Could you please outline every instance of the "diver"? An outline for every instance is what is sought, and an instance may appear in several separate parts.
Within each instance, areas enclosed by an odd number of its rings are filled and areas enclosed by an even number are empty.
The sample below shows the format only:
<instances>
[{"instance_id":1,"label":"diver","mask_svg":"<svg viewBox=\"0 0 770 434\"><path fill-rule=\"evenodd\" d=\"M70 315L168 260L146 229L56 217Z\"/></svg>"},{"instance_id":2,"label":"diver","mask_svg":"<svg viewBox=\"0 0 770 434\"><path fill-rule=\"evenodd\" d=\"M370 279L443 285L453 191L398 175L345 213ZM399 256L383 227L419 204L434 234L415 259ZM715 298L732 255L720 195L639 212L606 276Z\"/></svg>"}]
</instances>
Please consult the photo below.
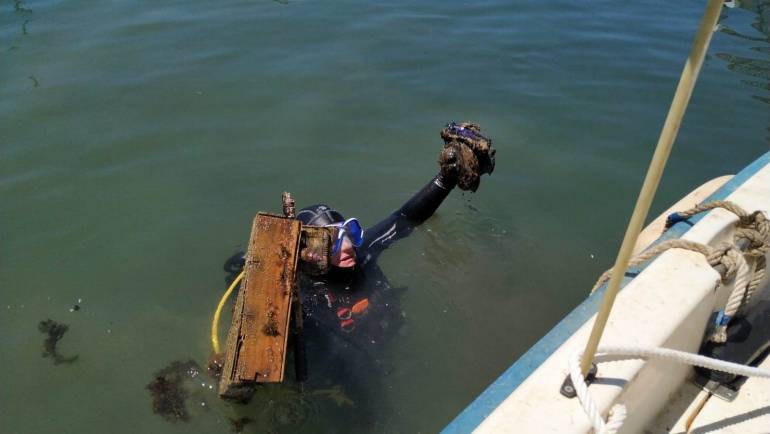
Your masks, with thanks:
<instances>
[{"instance_id":1,"label":"diver","mask_svg":"<svg viewBox=\"0 0 770 434\"><path fill-rule=\"evenodd\" d=\"M364 229L356 218L345 218L342 213L324 204L305 207L295 217L307 226L333 227L335 234L331 248L328 271L321 275L297 273L302 301L303 330L309 376L309 386L333 383L343 385L346 389L362 387L365 382L352 379L364 364L369 374L374 366L387 374L380 348L390 339L400 333L405 314L400 309L397 293L401 290L391 286L377 264L378 256L397 240L408 236L414 228L431 217L454 188L476 191L482 174L493 172L496 153L490 140L482 134L478 125L469 123L449 123L440 134L445 143L439 158L440 172L402 206L375 225ZM224 267L230 282L240 273L244 263L244 252L239 252L228 260ZM302 260L314 260L310 254Z\"/></svg>"}]
</instances>

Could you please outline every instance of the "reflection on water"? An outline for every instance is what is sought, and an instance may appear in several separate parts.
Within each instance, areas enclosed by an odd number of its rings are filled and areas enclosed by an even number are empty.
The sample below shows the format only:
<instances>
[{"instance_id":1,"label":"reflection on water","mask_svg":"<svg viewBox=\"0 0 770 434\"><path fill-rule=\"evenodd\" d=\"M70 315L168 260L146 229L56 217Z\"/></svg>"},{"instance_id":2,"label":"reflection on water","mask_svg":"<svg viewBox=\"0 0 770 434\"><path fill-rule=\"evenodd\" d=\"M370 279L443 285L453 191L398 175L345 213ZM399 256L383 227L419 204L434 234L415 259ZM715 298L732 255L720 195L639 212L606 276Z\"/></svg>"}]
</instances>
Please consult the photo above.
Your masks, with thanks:
<instances>
[{"instance_id":1,"label":"reflection on water","mask_svg":"<svg viewBox=\"0 0 770 434\"><path fill-rule=\"evenodd\" d=\"M26 7L25 2L24 0L15 0L14 4L14 8L15 12L20 13L30 13L33 11L32 10Z\"/></svg>"},{"instance_id":2,"label":"reflection on water","mask_svg":"<svg viewBox=\"0 0 770 434\"><path fill-rule=\"evenodd\" d=\"M28 26L31 21L31 17L33 13L33 10L29 8L24 0L15 0L14 5L14 11L15 19L19 24L19 31L18 36L21 37L28 36L29 34ZM19 38L17 37L15 41L6 49L10 51L18 50L20 47L17 43ZM37 83L36 81L35 87L37 87Z\"/></svg>"},{"instance_id":3,"label":"reflection on water","mask_svg":"<svg viewBox=\"0 0 770 434\"><path fill-rule=\"evenodd\" d=\"M28 79L32 81L33 87L37 88L38 87L40 86L40 83L38 79L34 75L30 75L29 74Z\"/></svg>"},{"instance_id":4,"label":"reflection on water","mask_svg":"<svg viewBox=\"0 0 770 434\"><path fill-rule=\"evenodd\" d=\"M764 36L748 35L735 30L723 23L719 27L723 33L749 41L765 44L751 47L750 49L763 56L759 58L734 55L729 53L717 53L716 56L726 62L729 70L753 78L741 80L744 84L763 90L770 90L770 60L768 56L770 52L770 1L761 0L757 1L741 1L737 6L755 13L755 21L750 25ZM753 99L770 104L770 97L764 93L752 95Z\"/></svg>"}]
</instances>

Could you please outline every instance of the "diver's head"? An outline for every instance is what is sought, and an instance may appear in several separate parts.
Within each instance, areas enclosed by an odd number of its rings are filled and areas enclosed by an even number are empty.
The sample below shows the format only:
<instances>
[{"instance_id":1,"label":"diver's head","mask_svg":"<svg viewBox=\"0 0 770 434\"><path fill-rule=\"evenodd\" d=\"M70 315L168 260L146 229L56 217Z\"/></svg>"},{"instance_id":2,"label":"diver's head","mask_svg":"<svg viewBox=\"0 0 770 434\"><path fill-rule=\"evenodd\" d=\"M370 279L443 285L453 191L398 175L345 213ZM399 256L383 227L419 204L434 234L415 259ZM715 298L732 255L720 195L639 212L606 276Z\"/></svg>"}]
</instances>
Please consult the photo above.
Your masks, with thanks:
<instances>
[{"instance_id":1,"label":"diver's head","mask_svg":"<svg viewBox=\"0 0 770 434\"><path fill-rule=\"evenodd\" d=\"M360 246L362 241L363 231L355 218L346 220L341 213L332 209L326 205L319 204L304 208L298 212L296 218L306 225L319 226L332 226L337 228L333 242L332 253L330 260L331 265L341 268L353 268L356 264L356 252L355 247Z\"/></svg>"},{"instance_id":2,"label":"diver's head","mask_svg":"<svg viewBox=\"0 0 770 434\"><path fill-rule=\"evenodd\" d=\"M322 204L316 204L302 209L296 214L296 218L306 225L313 226L327 226L336 223L341 223L346 220L342 214L326 205Z\"/></svg>"}]
</instances>

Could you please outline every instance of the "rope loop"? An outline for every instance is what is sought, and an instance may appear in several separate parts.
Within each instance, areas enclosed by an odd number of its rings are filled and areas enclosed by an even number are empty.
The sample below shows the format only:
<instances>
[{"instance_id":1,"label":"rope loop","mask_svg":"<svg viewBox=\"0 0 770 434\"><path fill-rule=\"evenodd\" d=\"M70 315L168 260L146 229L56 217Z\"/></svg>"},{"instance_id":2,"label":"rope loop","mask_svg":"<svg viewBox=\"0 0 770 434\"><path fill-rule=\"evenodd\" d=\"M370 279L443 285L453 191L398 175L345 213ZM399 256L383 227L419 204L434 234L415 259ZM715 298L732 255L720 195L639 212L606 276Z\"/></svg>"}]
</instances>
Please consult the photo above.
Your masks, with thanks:
<instances>
[{"instance_id":1,"label":"rope loop","mask_svg":"<svg viewBox=\"0 0 770 434\"><path fill-rule=\"evenodd\" d=\"M735 237L736 241L743 239L749 241L749 245L744 253L750 257L764 257L770 249L770 245L766 236L763 236L758 230L751 228L738 228L735 232Z\"/></svg>"},{"instance_id":2,"label":"rope loop","mask_svg":"<svg viewBox=\"0 0 770 434\"><path fill-rule=\"evenodd\" d=\"M760 211L756 211L752 214L754 219L754 225L759 232L766 237L770 236L770 220L764 212Z\"/></svg>"},{"instance_id":3,"label":"rope loop","mask_svg":"<svg viewBox=\"0 0 770 434\"><path fill-rule=\"evenodd\" d=\"M653 258L666 251L674 248L678 248L691 251L702 254L707 260L710 265L715 268L720 264L725 265L725 271L720 274L723 282L728 281L735 275L740 258L740 251L734 246L727 243L723 243L714 248L704 244L692 241L681 239L674 239L664 241L647 249L629 261L629 267L637 266ZM590 292L594 292L612 277L612 269L607 269L599 278Z\"/></svg>"},{"instance_id":4,"label":"rope loop","mask_svg":"<svg viewBox=\"0 0 770 434\"><path fill-rule=\"evenodd\" d=\"M721 273L722 279L722 283L727 283L735 277L738 270L742 264L745 264L745 260L740 250L733 245L725 243L719 246L717 250L721 255L719 262L725 267L725 271Z\"/></svg>"},{"instance_id":5,"label":"rope loop","mask_svg":"<svg viewBox=\"0 0 770 434\"><path fill-rule=\"evenodd\" d=\"M623 346L605 346L597 349L597 357L621 357L625 359L662 359L672 363L685 364L737 375L770 379L770 371L748 366L666 348L658 348ZM583 357L583 353L576 353L570 358L569 365L570 377L579 400L595 431L602 434L618 433L626 417L626 407L621 404L615 404L610 410L606 422L602 417L596 403L590 394L580 367L580 361Z\"/></svg>"},{"instance_id":6,"label":"rope loop","mask_svg":"<svg viewBox=\"0 0 770 434\"><path fill-rule=\"evenodd\" d=\"M770 220L764 212L756 211L749 213L732 201L719 200L700 204L690 209L671 214L668 219L668 223L675 223L689 218L697 214L717 208L725 209L738 217L737 227L733 237L735 244L723 242L714 247L691 241L680 239L667 240L652 246L630 260L629 267L637 266L672 248L678 248L701 253L712 267L720 273L721 284L733 283L733 288L724 309L724 320L716 324L713 333L709 338L712 342L721 343L726 342L729 322L750 299L765 276L766 272L766 257L770 249ZM612 268L601 275L592 289L591 294L604 284L612 276ZM740 250L736 244L743 240L750 242L745 252Z\"/></svg>"},{"instance_id":7,"label":"rope loop","mask_svg":"<svg viewBox=\"0 0 770 434\"><path fill-rule=\"evenodd\" d=\"M712 210L716 208L722 208L736 215L741 222L751 223L749 222L750 215L738 205L733 202L724 200L716 200L706 203L701 203L687 210L678 212L677 213L681 218L686 219L706 211Z\"/></svg>"}]
</instances>

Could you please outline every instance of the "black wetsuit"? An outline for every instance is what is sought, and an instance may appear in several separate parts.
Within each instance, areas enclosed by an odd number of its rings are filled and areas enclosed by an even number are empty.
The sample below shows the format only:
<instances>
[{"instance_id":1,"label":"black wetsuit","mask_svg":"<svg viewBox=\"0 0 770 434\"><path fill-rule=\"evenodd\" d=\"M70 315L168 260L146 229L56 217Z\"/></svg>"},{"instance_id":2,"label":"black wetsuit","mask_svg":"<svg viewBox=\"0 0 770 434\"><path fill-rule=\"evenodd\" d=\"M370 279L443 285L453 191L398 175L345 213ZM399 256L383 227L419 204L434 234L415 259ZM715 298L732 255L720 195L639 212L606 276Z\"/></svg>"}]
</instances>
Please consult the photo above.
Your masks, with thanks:
<instances>
[{"instance_id":1,"label":"black wetsuit","mask_svg":"<svg viewBox=\"0 0 770 434\"><path fill-rule=\"evenodd\" d=\"M392 288L377 264L378 256L395 241L409 235L414 228L431 217L456 184L437 175L400 208L372 227L365 229L363 243L356 251L356 266L350 270L333 267L331 272L323 276L310 276L302 273L298 276L302 296L304 337L308 376L306 386L312 390L332 386L341 386L345 394L356 402L358 419L366 419L368 424L378 424L383 408L368 408L359 401L367 401L372 393L378 393L374 384L388 373L386 344L400 333L405 316L400 307L397 295L399 288ZM232 264L224 266L233 278L240 269Z\"/></svg>"},{"instance_id":2,"label":"black wetsuit","mask_svg":"<svg viewBox=\"0 0 770 434\"><path fill-rule=\"evenodd\" d=\"M365 335L370 341L386 335L393 324L384 320L398 310L388 281L377 264L378 256L396 240L406 237L417 226L432 216L454 186L438 175L402 206L380 222L364 231L364 238L361 247L356 248L356 266L351 270L335 268L326 276L300 276L306 329L316 326L323 328L330 328L332 333L342 332L346 335L353 336ZM391 311L391 314L385 314L381 311Z\"/></svg>"},{"instance_id":3,"label":"black wetsuit","mask_svg":"<svg viewBox=\"0 0 770 434\"><path fill-rule=\"evenodd\" d=\"M323 276L311 276L300 274L299 278L303 301L303 306L306 330L317 327L330 329L333 334L339 332L353 336L364 335L376 339L386 334L391 324L381 321L383 315L373 315L375 311L398 311L392 304L391 287L377 264L378 256L394 242L409 235L414 228L432 216L437 209L455 186L455 182L445 179L439 174L428 183L397 210L375 225L364 230L363 244L356 249L356 266L351 270L332 267L331 272ZM244 253L240 252L229 259L225 264L228 284L243 269ZM345 321L348 317L347 312L339 309L353 309L358 303L358 307L349 317L353 322Z\"/></svg>"}]
</instances>

